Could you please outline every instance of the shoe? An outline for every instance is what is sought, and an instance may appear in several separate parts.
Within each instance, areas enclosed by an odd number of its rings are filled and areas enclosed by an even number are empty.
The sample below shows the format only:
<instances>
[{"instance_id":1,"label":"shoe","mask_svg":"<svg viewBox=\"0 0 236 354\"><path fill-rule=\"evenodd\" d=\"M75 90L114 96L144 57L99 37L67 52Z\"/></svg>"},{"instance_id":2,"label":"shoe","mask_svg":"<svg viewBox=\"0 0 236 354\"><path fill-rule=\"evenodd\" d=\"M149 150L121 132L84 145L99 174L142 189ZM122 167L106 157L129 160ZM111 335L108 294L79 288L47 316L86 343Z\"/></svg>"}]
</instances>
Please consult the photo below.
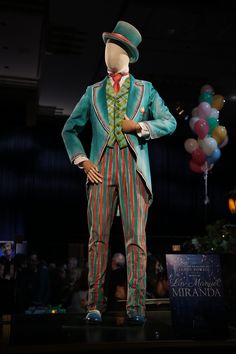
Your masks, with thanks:
<instances>
[{"instance_id":1,"label":"shoe","mask_svg":"<svg viewBox=\"0 0 236 354\"><path fill-rule=\"evenodd\" d=\"M85 318L86 322L89 323L94 324L98 324L102 322L102 318L101 314L99 310L90 310L87 314Z\"/></svg>"},{"instance_id":2,"label":"shoe","mask_svg":"<svg viewBox=\"0 0 236 354\"><path fill-rule=\"evenodd\" d=\"M131 325L144 325L146 321L146 319L144 315L130 314L128 314L127 317L127 323Z\"/></svg>"}]
</instances>

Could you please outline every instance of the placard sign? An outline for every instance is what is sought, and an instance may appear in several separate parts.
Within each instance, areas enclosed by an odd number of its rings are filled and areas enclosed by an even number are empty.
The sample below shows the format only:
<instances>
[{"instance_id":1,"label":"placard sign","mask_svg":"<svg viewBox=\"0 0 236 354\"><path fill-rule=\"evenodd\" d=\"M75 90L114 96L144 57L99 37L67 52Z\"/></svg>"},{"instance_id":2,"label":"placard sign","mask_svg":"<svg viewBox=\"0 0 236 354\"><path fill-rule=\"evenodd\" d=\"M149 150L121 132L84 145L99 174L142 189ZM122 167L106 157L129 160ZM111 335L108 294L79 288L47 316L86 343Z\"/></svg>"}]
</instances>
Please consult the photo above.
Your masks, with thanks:
<instances>
[{"instance_id":1,"label":"placard sign","mask_svg":"<svg viewBox=\"0 0 236 354\"><path fill-rule=\"evenodd\" d=\"M220 259L219 255L213 254L202 255L198 254L166 254L166 261L169 289L169 294L173 328L175 333L181 337L202 338L228 337L227 312L224 300L223 287Z\"/></svg>"}]
</instances>

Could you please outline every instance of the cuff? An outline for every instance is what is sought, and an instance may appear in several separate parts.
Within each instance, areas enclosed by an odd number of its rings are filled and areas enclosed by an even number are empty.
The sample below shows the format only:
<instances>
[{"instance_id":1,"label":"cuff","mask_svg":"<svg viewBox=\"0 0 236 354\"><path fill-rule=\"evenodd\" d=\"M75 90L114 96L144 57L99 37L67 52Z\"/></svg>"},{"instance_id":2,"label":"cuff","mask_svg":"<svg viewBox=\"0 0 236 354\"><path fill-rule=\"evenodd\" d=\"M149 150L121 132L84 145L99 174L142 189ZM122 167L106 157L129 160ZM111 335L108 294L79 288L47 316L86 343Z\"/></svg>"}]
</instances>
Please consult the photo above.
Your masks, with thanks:
<instances>
[{"instance_id":1,"label":"cuff","mask_svg":"<svg viewBox=\"0 0 236 354\"><path fill-rule=\"evenodd\" d=\"M79 155L73 160L73 164L77 166L82 169L83 168L81 164L83 162L87 160L88 160L87 156L83 155Z\"/></svg>"},{"instance_id":2,"label":"cuff","mask_svg":"<svg viewBox=\"0 0 236 354\"><path fill-rule=\"evenodd\" d=\"M137 133L138 136L144 138L148 140L149 138L150 140L150 133L148 128L144 122L140 122L138 123L141 127L141 131Z\"/></svg>"}]
</instances>

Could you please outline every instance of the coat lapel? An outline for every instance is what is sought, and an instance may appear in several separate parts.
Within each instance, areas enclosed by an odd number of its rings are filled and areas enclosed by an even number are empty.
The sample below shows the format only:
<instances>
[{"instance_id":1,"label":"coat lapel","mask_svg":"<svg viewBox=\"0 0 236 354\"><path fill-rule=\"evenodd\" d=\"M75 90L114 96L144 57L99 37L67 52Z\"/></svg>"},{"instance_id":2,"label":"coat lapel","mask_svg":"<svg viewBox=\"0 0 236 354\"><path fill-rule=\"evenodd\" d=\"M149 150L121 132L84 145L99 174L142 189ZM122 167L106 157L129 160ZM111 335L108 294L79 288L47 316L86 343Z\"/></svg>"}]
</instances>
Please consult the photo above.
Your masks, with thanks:
<instances>
[{"instance_id":1,"label":"coat lapel","mask_svg":"<svg viewBox=\"0 0 236 354\"><path fill-rule=\"evenodd\" d=\"M144 85L139 80L135 80L135 79L131 74L130 77L130 89L128 101L127 108L126 112L128 117L131 119L134 119L136 114L138 111L143 97L144 91Z\"/></svg>"},{"instance_id":2,"label":"coat lapel","mask_svg":"<svg viewBox=\"0 0 236 354\"><path fill-rule=\"evenodd\" d=\"M104 80L94 85L93 90L93 101L95 110L97 114L99 120L106 131L109 132L109 122L107 106L106 97L106 86L107 78L104 79Z\"/></svg>"}]
</instances>

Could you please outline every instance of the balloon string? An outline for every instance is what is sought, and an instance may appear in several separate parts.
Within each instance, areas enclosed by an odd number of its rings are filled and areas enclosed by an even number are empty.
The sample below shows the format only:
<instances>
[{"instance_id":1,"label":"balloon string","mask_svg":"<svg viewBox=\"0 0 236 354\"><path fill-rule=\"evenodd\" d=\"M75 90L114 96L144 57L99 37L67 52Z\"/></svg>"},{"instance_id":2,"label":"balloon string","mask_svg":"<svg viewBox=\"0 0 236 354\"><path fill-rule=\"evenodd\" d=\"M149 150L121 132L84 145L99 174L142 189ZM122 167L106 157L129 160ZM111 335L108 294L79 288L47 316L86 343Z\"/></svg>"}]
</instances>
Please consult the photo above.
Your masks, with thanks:
<instances>
[{"instance_id":1,"label":"balloon string","mask_svg":"<svg viewBox=\"0 0 236 354\"><path fill-rule=\"evenodd\" d=\"M210 200L208 196L208 170L205 170L204 173L205 190L205 198L204 203L205 205L209 204Z\"/></svg>"}]
</instances>

